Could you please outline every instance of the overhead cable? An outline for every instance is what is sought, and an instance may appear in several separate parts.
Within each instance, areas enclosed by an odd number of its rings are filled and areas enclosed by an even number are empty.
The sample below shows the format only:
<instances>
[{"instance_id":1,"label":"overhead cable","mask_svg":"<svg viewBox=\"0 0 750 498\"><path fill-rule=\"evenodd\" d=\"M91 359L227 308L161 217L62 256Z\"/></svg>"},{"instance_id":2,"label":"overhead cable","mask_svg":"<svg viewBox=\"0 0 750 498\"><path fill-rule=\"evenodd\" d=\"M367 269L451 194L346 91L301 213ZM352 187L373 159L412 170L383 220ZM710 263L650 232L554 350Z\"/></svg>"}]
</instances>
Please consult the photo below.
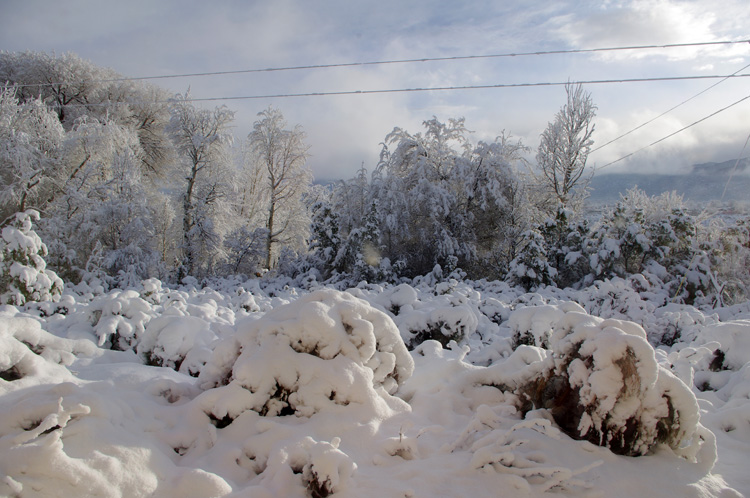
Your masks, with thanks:
<instances>
[{"instance_id":1,"label":"overhead cable","mask_svg":"<svg viewBox=\"0 0 750 498\"><path fill-rule=\"evenodd\" d=\"M637 126L607 142L591 150L590 153L593 153L623 138L668 114L678 108L710 90L744 70L750 68L750 64L748 64L731 75L729 75L687 99L674 106L655 117Z\"/></svg>"},{"instance_id":2,"label":"overhead cable","mask_svg":"<svg viewBox=\"0 0 750 498\"><path fill-rule=\"evenodd\" d=\"M608 163L600 167L596 167L595 170L598 171L630 157L648 148L666 140L722 112L746 100L750 99L750 94L744 97L688 125L647 145L637 150Z\"/></svg>"},{"instance_id":3,"label":"overhead cable","mask_svg":"<svg viewBox=\"0 0 750 498\"><path fill-rule=\"evenodd\" d=\"M555 50L492 54L440 57L355 62L277 67L189 73L169 75L158 75L135 77L127 77L97 80L91 82L113 82L198 77L256 73L354 67L448 61L499 58L506 58L571 54L622 51L683 48L750 43L750 39L734 40L655 45L620 46L584 49ZM77 83L73 82L43 83L19 85L21 87L36 87L60 85Z\"/></svg>"},{"instance_id":4,"label":"overhead cable","mask_svg":"<svg viewBox=\"0 0 750 498\"><path fill-rule=\"evenodd\" d=\"M380 94L426 92L433 91L453 91L487 89L563 86L570 84L610 84L648 82L677 81L736 78L750 77L749 73L743 74L719 75L676 76L644 78L589 80L554 82L513 83L478 85L414 88L339 91L257 95L241 96L191 98L183 100L187 102L206 102L290 98ZM171 100L157 100L149 102L119 102L97 103L85 103L67 104L67 107L89 107L138 104L152 104L169 103Z\"/></svg>"}]
</instances>

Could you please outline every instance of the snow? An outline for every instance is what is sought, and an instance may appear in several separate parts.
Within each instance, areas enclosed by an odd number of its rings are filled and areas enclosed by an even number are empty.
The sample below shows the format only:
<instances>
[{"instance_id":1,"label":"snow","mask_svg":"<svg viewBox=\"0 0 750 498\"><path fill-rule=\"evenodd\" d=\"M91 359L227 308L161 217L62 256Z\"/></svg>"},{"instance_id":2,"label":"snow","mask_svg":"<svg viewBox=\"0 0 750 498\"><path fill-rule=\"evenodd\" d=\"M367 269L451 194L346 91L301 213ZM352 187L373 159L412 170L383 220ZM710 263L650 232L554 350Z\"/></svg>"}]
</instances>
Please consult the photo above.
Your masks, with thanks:
<instances>
[{"instance_id":1,"label":"snow","mask_svg":"<svg viewBox=\"0 0 750 498\"><path fill-rule=\"evenodd\" d=\"M175 289L151 278L137 289L109 291L84 286L68 289L58 302L0 306L0 496L39 497L63 496L252 497L357 496L572 496L737 497L750 494L746 460L750 447L750 325L746 306L709 310L668 303L641 281L616 279L578 290L540 289L530 295L501 283L425 279L398 285L363 285L345 292L323 288L301 290L273 280L221 281L203 289L191 284ZM585 409L570 423L552 402L542 405L527 388L541 381L549 394L569 382ZM616 454L623 428L636 422L641 425L630 456ZM416 341L417 331L434 331ZM663 420L673 421L664 436Z\"/></svg>"}]
</instances>

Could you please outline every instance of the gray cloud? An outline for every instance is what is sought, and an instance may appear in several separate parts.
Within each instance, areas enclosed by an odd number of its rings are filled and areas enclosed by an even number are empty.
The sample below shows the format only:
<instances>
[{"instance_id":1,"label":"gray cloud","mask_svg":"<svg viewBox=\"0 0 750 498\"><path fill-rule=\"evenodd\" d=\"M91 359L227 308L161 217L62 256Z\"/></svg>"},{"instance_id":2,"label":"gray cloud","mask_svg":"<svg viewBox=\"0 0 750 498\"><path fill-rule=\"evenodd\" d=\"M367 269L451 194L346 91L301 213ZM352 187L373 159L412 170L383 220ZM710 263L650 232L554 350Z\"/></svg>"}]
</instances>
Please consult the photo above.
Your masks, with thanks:
<instances>
[{"instance_id":1,"label":"gray cloud","mask_svg":"<svg viewBox=\"0 0 750 498\"><path fill-rule=\"evenodd\" d=\"M0 46L7 50L71 51L130 76L409 58L470 55L605 46L721 40L746 36L746 0L693 0L636 0L603 2L594 6L572 1L499 2L490 0L464 2L387 0L376 2L278 0L270 3L233 0L210 2L167 0L92 1L6 0L0 5ZM491 139L505 129L535 148L539 135L565 99L561 87L526 88L380 95L223 101L236 112L235 134L241 139L249 132L257 112L272 104L282 109L289 123L302 123L312 147L311 165L319 178L350 177L363 162L370 169L376 165L380 142L395 125L420 132L422 121L435 115L440 119L463 116L477 139ZM180 93L190 87L195 98L290 93L640 77L700 73L730 74L750 62L750 46L731 46L652 53L628 52L474 60L162 80L156 83ZM750 113L745 104L609 169L688 168L692 161L724 160L739 152ZM589 87L599 107L597 142L602 144L714 83L702 82L604 85ZM601 165L631 152L745 95L746 81L727 82L664 119L592 155L591 161Z\"/></svg>"}]
</instances>

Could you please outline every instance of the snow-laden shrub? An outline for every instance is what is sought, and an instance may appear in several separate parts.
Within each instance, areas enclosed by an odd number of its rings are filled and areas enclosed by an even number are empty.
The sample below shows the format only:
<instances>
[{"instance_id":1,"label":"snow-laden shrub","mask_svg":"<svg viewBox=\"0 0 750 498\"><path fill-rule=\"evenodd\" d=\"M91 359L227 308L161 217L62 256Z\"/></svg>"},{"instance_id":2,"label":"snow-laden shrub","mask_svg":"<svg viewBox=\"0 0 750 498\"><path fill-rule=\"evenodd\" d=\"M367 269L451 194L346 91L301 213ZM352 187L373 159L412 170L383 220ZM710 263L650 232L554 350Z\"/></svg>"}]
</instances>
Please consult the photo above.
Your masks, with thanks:
<instances>
[{"instance_id":1,"label":"snow-laden shrub","mask_svg":"<svg viewBox=\"0 0 750 498\"><path fill-rule=\"evenodd\" d=\"M135 349L145 330L146 325L156 314L150 303L141 298L138 292L134 290L114 290L107 294L97 297L92 302L89 309L90 319L92 325L100 347L107 345L112 349L125 351L131 349Z\"/></svg>"},{"instance_id":2,"label":"snow-laden shrub","mask_svg":"<svg viewBox=\"0 0 750 498\"><path fill-rule=\"evenodd\" d=\"M150 365L168 367L192 376L197 376L211 353L210 344L218 338L206 321L197 317L187 316L162 315L148 322L144 331L140 335L136 350Z\"/></svg>"},{"instance_id":3,"label":"snow-laden shrub","mask_svg":"<svg viewBox=\"0 0 750 498\"><path fill-rule=\"evenodd\" d=\"M277 451L269 457L267 466L262 475L261 483L272 489L282 492L288 488L290 482L298 481L303 486L313 498L322 498L343 490L349 487L357 466L347 454L339 450L340 439L334 437L331 442L317 441L308 436L298 442Z\"/></svg>"},{"instance_id":4,"label":"snow-laden shrub","mask_svg":"<svg viewBox=\"0 0 750 498\"><path fill-rule=\"evenodd\" d=\"M469 306L462 304L455 306L440 306L429 309L413 311L403 315L400 321L400 327L402 335L409 348L413 349L427 340L435 340L445 347L452 341L460 344L476 331L478 323L477 317ZM434 301L441 302L440 298Z\"/></svg>"},{"instance_id":5,"label":"snow-laden shrub","mask_svg":"<svg viewBox=\"0 0 750 498\"><path fill-rule=\"evenodd\" d=\"M374 297L373 301L382 306L394 315L394 319L408 348L412 350L425 341L435 340L445 347L452 341L459 343L464 342L478 330L480 317L486 320L477 307L477 303L481 298L480 294L467 286L461 285L454 279L432 282L428 285L424 282L427 278L418 278L421 282L417 289L407 284L402 284L391 288ZM424 300L418 299L418 288L420 294L427 295Z\"/></svg>"},{"instance_id":6,"label":"snow-laden shrub","mask_svg":"<svg viewBox=\"0 0 750 498\"><path fill-rule=\"evenodd\" d=\"M560 306L548 304L518 308L510 314L508 325L513 333L512 340L512 346L514 350L519 346L526 345L535 346L547 349L554 324L562 318L566 311L584 311L577 303L567 302Z\"/></svg>"},{"instance_id":7,"label":"snow-laden shrub","mask_svg":"<svg viewBox=\"0 0 750 498\"><path fill-rule=\"evenodd\" d=\"M411 311L418 300L418 295L416 289L405 283L387 289L374 296L373 300L395 315L399 315L402 311Z\"/></svg>"},{"instance_id":8,"label":"snow-laden shrub","mask_svg":"<svg viewBox=\"0 0 750 498\"><path fill-rule=\"evenodd\" d=\"M747 363L748 357L750 357L750 320L745 319L743 320L734 320L730 322L716 324L703 330L701 341L706 343L714 342L719 344L720 348L716 350L720 359L713 367L714 370L719 370L726 369L738 371Z\"/></svg>"},{"instance_id":9,"label":"snow-laden shrub","mask_svg":"<svg viewBox=\"0 0 750 498\"><path fill-rule=\"evenodd\" d=\"M669 371L657 364L653 350L646 340L646 333L635 323L611 319L606 320L574 311L565 314L555 325L549 341L553 353L544 374L521 388L519 392L535 407L548 409L559 426L572 437L610 448L615 453L632 456L646 454L654 445L662 443L687 456L694 456L700 445L698 426L699 410L695 396L689 388Z\"/></svg>"},{"instance_id":10,"label":"snow-laden shrub","mask_svg":"<svg viewBox=\"0 0 750 498\"><path fill-rule=\"evenodd\" d=\"M199 385L206 390L203 397L207 412L221 424L229 423L246 409L268 416L285 415L311 416L323 409L338 409L353 404L364 405L373 410L413 373L413 362L393 321L384 313L349 294L331 290L319 290L304 296L289 304L277 307L259 319L251 317L237 325L237 334L219 342L199 377Z\"/></svg>"},{"instance_id":11,"label":"snow-laden shrub","mask_svg":"<svg viewBox=\"0 0 750 498\"><path fill-rule=\"evenodd\" d=\"M47 248L32 227L32 221L39 220L39 212L32 210L28 210L22 213L17 213L6 221L1 228L0 239L0 302L5 304L22 305L30 301L55 301L59 299L63 289L63 282L53 271L47 270L44 258L47 254Z\"/></svg>"},{"instance_id":12,"label":"snow-laden shrub","mask_svg":"<svg viewBox=\"0 0 750 498\"><path fill-rule=\"evenodd\" d=\"M633 321L643 325L643 321L649 316L653 314L656 307L654 303L644 300L641 294L633 288L633 280L627 280L617 277L595 282L590 286L575 293L575 300L585 308L588 313L605 318L612 318Z\"/></svg>"},{"instance_id":13,"label":"snow-laden shrub","mask_svg":"<svg viewBox=\"0 0 750 498\"><path fill-rule=\"evenodd\" d=\"M141 281L142 290L140 292L140 297L152 305L157 305L161 303L161 300L165 291L162 282L156 278L152 278Z\"/></svg>"},{"instance_id":14,"label":"snow-laden shrub","mask_svg":"<svg viewBox=\"0 0 750 498\"><path fill-rule=\"evenodd\" d=\"M71 364L75 359L76 355L92 355L95 349L94 345L90 341L65 339L53 335L42 329L40 322L29 318L14 316L3 314L0 318L0 379L7 382L13 382L29 376L34 376L57 380L71 378L70 372L63 367ZM0 393L6 390L0 381Z\"/></svg>"},{"instance_id":15,"label":"snow-laden shrub","mask_svg":"<svg viewBox=\"0 0 750 498\"><path fill-rule=\"evenodd\" d=\"M532 291L543 285L553 285L558 271L549 264L546 243L542 235L537 230L529 230L523 233L524 245L519 254L510 264L506 280L513 285L520 285L527 291Z\"/></svg>"},{"instance_id":16,"label":"snow-laden shrub","mask_svg":"<svg viewBox=\"0 0 750 498\"><path fill-rule=\"evenodd\" d=\"M653 321L647 320L643 325L648 335L649 343L656 347L660 345L672 346L680 342L689 343L694 341L704 326L709 325L718 321L718 317L707 316L695 308L691 306L674 303L670 303L657 309L653 312Z\"/></svg>"}]
</instances>

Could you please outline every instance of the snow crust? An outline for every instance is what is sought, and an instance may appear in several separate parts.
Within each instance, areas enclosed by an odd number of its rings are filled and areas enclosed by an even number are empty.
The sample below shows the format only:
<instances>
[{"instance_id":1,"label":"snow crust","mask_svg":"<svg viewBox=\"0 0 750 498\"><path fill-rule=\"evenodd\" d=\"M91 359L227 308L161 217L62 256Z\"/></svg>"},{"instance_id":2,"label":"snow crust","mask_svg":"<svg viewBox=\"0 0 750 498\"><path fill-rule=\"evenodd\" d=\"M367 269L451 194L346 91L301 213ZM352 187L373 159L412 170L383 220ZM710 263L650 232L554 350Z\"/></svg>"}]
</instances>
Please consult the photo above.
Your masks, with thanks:
<instances>
[{"instance_id":1,"label":"snow crust","mask_svg":"<svg viewBox=\"0 0 750 498\"><path fill-rule=\"evenodd\" d=\"M441 496L655 496L736 497L750 494L745 462L750 448L750 307L711 310L674 305L626 280L607 281L583 290L544 289L528 294L498 282L419 281L397 286L363 285L345 292L328 289L302 290L274 281L220 281L213 286L172 288L150 279L139 288L107 292L93 287L70 288L58 302L0 307L0 496L164 496L168 497ZM534 381L564 377L574 389L583 408L572 433L552 406L532 406L524 388ZM643 427L635 445L639 457L618 456L608 447L635 418ZM454 339L428 338L415 342L416 331L433 330L442 335L440 322ZM664 418L676 421L669 440L654 439Z\"/></svg>"}]
</instances>

